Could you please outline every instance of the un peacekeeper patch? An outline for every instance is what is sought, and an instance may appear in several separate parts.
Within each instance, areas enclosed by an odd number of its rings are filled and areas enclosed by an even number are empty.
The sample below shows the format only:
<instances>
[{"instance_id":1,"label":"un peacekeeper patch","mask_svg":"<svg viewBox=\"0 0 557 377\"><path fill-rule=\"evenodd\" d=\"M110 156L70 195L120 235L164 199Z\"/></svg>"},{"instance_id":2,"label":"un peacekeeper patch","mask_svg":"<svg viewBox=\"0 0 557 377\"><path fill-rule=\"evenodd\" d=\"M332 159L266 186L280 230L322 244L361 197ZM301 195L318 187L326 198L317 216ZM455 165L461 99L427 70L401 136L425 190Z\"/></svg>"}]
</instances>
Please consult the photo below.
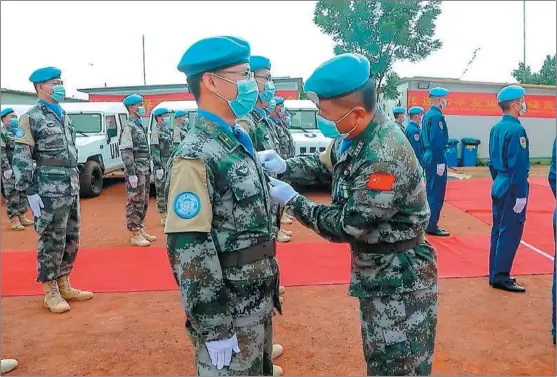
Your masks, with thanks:
<instances>
[{"instance_id":1,"label":"un peacekeeper patch","mask_svg":"<svg viewBox=\"0 0 557 377\"><path fill-rule=\"evenodd\" d=\"M191 219L198 215L200 211L201 207L201 203L199 197L195 193L191 192L183 192L175 197L174 202L174 210L177 215L181 218L186 219Z\"/></svg>"},{"instance_id":2,"label":"un peacekeeper patch","mask_svg":"<svg viewBox=\"0 0 557 377\"><path fill-rule=\"evenodd\" d=\"M21 144L25 144L30 146L34 146L35 142L32 135L29 121L29 117L26 113L20 117L20 122L19 127L14 130L14 134L16 138L14 142Z\"/></svg>"},{"instance_id":3,"label":"un peacekeeper patch","mask_svg":"<svg viewBox=\"0 0 557 377\"><path fill-rule=\"evenodd\" d=\"M440 129L443 129L443 122L441 121L440 120L439 125Z\"/></svg>"},{"instance_id":4,"label":"un peacekeeper patch","mask_svg":"<svg viewBox=\"0 0 557 377\"><path fill-rule=\"evenodd\" d=\"M527 142L525 137L520 137L520 144L523 149L526 149L527 147Z\"/></svg>"},{"instance_id":5,"label":"un peacekeeper patch","mask_svg":"<svg viewBox=\"0 0 557 377\"><path fill-rule=\"evenodd\" d=\"M384 191L392 191L395 181L395 176L383 172L378 173L372 173L369 178L366 186L369 190Z\"/></svg>"},{"instance_id":6,"label":"un peacekeeper patch","mask_svg":"<svg viewBox=\"0 0 557 377\"><path fill-rule=\"evenodd\" d=\"M420 137L420 135L419 134L415 134L414 136L414 140L417 141L419 141Z\"/></svg>"},{"instance_id":7,"label":"un peacekeeper patch","mask_svg":"<svg viewBox=\"0 0 557 377\"><path fill-rule=\"evenodd\" d=\"M19 128L17 128L16 130L15 128L14 134L16 137L21 138L25 135L25 131L23 129Z\"/></svg>"}]
</instances>

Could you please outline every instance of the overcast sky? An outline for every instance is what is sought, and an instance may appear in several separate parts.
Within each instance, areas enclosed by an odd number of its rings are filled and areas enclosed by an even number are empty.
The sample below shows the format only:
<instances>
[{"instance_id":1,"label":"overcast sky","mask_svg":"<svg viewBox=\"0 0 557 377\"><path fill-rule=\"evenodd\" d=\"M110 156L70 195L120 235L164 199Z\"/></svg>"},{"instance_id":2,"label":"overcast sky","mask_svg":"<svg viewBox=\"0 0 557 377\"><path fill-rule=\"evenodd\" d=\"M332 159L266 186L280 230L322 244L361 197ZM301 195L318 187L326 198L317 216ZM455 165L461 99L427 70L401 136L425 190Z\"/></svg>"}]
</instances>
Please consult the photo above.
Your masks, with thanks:
<instances>
[{"instance_id":1,"label":"overcast sky","mask_svg":"<svg viewBox=\"0 0 557 377\"><path fill-rule=\"evenodd\" d=\"M61 67L68 94L84 98L75 89L102 86L142 85L143 81L141 35L145 34L147 84L185 83L185 76L176 70L176 66L187 47L205 36L232 35L244 38L250 42L253 54L265 55L271 58L274 76L308 77L317 66L333 55L333 42L313 24L314 1L289 1L219 2L209 1L155 2L141 1L129 2L107 1L37 2L1 2L1 87L6 88L33 91L28 75L36 68L51 65ZM443 41L443 48L418 64L403 62L395 64L395 69L401 77L414 76L459 77L476 48L481 47L477 59L462 80L513 82L510 73L523 58L522 1L445 1L437 23L436 35ZM556 53L556 1L526 1L526 26L527 63L535 70L539 69L546 55Z\"/></svg>"}]
</instances>

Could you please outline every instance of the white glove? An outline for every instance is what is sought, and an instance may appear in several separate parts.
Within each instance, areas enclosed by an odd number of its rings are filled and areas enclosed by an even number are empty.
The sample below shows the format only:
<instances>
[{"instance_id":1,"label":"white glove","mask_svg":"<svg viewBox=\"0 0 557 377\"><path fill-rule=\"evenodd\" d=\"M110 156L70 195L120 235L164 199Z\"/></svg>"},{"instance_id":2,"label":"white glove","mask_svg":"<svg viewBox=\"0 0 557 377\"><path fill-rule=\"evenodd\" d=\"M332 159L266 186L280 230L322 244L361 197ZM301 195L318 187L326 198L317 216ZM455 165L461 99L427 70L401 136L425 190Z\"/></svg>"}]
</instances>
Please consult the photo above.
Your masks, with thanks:
<instances>
[{"instance_id":1,"label":"white glove","mask_svg":"<svg viewBox=\"0 0 557 377\"><path fill-rule=\"evenodd\" d=\"M43 204L42 200L38 194L34 194L32 195L28 195L27 198L32 211L35 218L39 218L41 215L41 208L44 208L44 204Z\"/></svg>"},{"instance_id":2,"label":"white glove","mask_svg":"<svg viewBox=\"0 0 557 377\"><path fill-rule=\"evenodd\" d=\"M438 176L442 176L444 174L445 168L445 164L437 164L437 174Z\"/></svg>"},{"instance_id":3,"label":"white glove","mask_svg":"<svg viewBox=\"0 0 557 377\"><path fill-rule=\"evenodd\" d=\"M10 179L12 175L13 172L12 169L8 169L3 172L3 175L5 179Z\"/></svg>"},{"instance_id":4,"label":"white glove","mask_svg":"<svg viewBox=\"0 0 557 377\"><path fill-rule=\"evenodd\" d=\"M128 178L128 182L129 182L132 188L136 188L138 184L138 177L135 175L130 175Z\"/></svg>"},{"instance_id":5,"label":"white glove","mask_svg":"<svg viewBox=\"0 0 557 377\"><path fill-rule=\"evenodd\" d=\"M212 363L219 370L223 369L224 366L229 366L231 362L232 355L232 351L239 353L240 351L236 334L235 334L230 339L206 342L206 346Z\"/></svg>"},{"instance_id":6,"label":"white glove","mask_svg":"<svg viewBox=\"0 0 557 377\"><path fill-rule=\"evenodd\" d=\"M257 152L258 157L263 165L264 169L273 174L281 174L285 172L287 167L285 160L274 150L264 150L266 151Z\"/></svg>"},{"instance_id":7,"label":"white glove","mask_svg":"<svg viewBox=\"0 0 557 377\"><path fill-rule=\"evenodd\" d=\"M164 170L160 169L159 169L155 171L156 177L159 181L160 180L163 178L164 174Z\"/></svg>"},{"instance_id":8,"label":"white glove","mask_svg":"<svg viewBox=\"0 0 557 377\"><path fill-rule=\"evenodd\" d=\"M524 210L527 201L526 198L517 198L515 204L514 208L513 206L513 211L518 214L519 214Z\"/></svg>"},{"instance_id":9,"label":"white glove","mask_svg":"<svg viewBox=\"0 0 557 377\"><path fill-rule=\"evenodd\" d=\"M298 193L288 184L274 178L270 177L270 193L271 199L282 206L286 206Z\"/></svg>"}]
</instances>

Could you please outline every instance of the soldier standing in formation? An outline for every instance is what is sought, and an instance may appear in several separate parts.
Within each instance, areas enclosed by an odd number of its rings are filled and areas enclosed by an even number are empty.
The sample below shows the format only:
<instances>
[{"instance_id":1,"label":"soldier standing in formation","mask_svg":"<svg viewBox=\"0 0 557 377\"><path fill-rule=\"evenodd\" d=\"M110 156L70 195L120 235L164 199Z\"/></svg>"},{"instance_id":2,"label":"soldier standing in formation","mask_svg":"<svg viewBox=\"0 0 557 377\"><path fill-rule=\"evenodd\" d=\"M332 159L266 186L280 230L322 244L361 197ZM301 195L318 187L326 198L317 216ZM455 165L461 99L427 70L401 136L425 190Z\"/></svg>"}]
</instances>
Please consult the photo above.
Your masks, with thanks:
<instances>
[{"instance_id":1,"label":"soldier standing in formation","mask_svg":"<svg viewBox=\"0 0 557 377\"><path fill-rule=\"evenodd\" d=\"M395 122L403 132L405 131L405 127L403 123L406 110L404 107L396 107L393 109L393 113L395 121Z\"/></svg>"},{"instance_id":2,"label":"soldier standing in formation","mask_svg":"<svg viewBox=\"0 0 557 377\"><path fill-rule=\"evenodd\" d=\"M58 103L66 97L60 70L52 66L36 70L30 77L39 98L39 103L21 116L19 126L15 132L15 147L12 166L16 177L15 190L27 193L27 198L35 218L35 229L38 233L37 254L38 275L37 281L43 284L45 292L44 305L56 314L69 311L70 307L66 300L74 300L81 301L93 298L93 293L76 289L71 286L69 278L78 253L80 238L80 217L79 178L77 166L78 153L75 143L75 132L70 117L64 112ZM33 161L37 164L34 170Z\"/></svg>"},{"instance_id":3,"label":"soldier standing in formation","mask_svg":"<svg viewBox=\"0 0 557 377\"><path fill-rule=\"evenodd\" d=\"M408 114L410 119L408 123L404 132L411 145L420 164L423 169L423 156L424 150L423 145L421 139L421 123L424 110L423 108L418 106L414 106L408 110Z\"/></svg>"},{"instance_id":4,"label":"soldier standing in formation","mask_svg":"<svg viewBox=\"0 0 557 377\"><path fill-rule=\"evenodd\" d=\"M147 234L144 229L144 223L146 214L148 207L150 188L150 162L151 164L147 131L142 122L141 117L145 113L145 109L143 105L143 98L139 95L134 94L125 98L123 102L129 113L129 119L125 121L123 127L120 137L119 146L124 167L126 183L127 198L126 209L126 221L128 230L132 233L130 241L132 245L142 247L150 246L151 242L155 241L157 237Z\"/></svg>"},{"instance_id":5,"label":"soldier standing in formation","mask_svg":"<svg viewBox=\"0 0 557 377\"><path fill-rule=\"evenodd\" d=\"M427 375L431 373L437 321L438 276L436 251L423 237L429 214L422 171L414 154L403 134L392 124L376 118L376 97L375 84L370 78L370 63L364 56L353 54L341 54L319 66L306 82L304 89L308 96L319 107L318 126L323 133L337 137L321 155L294 157L285 162L273 151L259 152L265 168L295 183L299 177L306 181L310 175L318 182L324 174L333 177L333 200L331 205L317 204L299 194L287 183L271 178L270 196L281 205L290 204L298 221L332 242L345 242L350 244L352 256L352 271L349 294L359 298L363 347L368 375Z\"/></svg>"},{"instance_id":6,"label":"soldier standing in formation","mask_svg":"<svg viewBox=\"0 0 557 377\"><path fill-rule=\"evenodd\" d=\"M7 216L11 224L11 228L16 231L25 230L24 226L29 226L35 223L25 217L28 207L26 192L15 190L15 177L13 173L12 164L15 147L15 134L18 128L19 122L12 108L6 108L1 112L0 116L2 124L0 130L1 153L0 151L2 175L2 182L6 199L6 206Z\"/></svg>"},{"instance_id":7,"label":"soldier standing in formation","mask_svg":"<svg viewBox=\"0 0 557 377\"><path fill-rule=\"evenodd\" d=\"M161 216L161 225L164 227L166 221L167 205L167 200L164 187L167 163L173 151L173 138L172 131L168 128L169 120L169 111L165 108L158 108L154 113L155 125L151 131L150 146L151 155L155 172L156 201L157 205L157 209Z\"/></svg>"},{"instance_id":8,"label":"soldier standing in formation","mask_svg":"<svg viewBox=\"0 0 557 377\"><path fill-rule=\"evenodd\" d=\"M188 112L181 110L175 111L175 124L173 132L173 141L172 139L174 149L176 149L183 139L186 134L189 130L189 123Z\"/></svg>"}]
</instances>

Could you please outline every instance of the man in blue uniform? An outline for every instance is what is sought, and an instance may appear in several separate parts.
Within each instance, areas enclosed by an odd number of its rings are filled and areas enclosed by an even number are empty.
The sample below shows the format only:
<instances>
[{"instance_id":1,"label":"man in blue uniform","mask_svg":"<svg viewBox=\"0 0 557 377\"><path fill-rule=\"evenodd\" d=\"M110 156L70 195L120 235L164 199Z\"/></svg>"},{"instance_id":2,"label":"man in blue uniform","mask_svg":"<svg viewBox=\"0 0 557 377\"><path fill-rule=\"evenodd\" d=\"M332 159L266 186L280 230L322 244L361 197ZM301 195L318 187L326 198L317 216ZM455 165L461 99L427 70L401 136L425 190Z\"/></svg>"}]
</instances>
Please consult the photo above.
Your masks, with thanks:
<instances>
[{"instance_id":1,"label":"man in blue uniform","mask_svg":"<svg viewBox=\"0 0 557 377\"><path fill-rule=\"evenodd\" d=\"M491 191L493 218L491 237L489 265L489 283L495 288L513 292L525 292L525 288L517 285L515 279L510 276L514 258L522 236L524 226L528 193L529 153L529 142L526 132L519 119L526 111L526 105L524 97L525 89L517 85L512 85L501 89L497 95L497 99L504 114L502 119L491 129L489 143L489 152L490 156L489 167L493 182Z\"/></svg>"},{"instance_id":2,"label":"man in blue uniform","mask_svg":"<svg viewBox=\"0 0 557 377\"><path fill-rule=\"evenodd\" d=\"M404 120L404 116L406 112L406 109L403 107L396 107L393 109L393 113L395 120L395 122L403 132L405 128L403 124Z\"/></svg>"},{"instance_id":3,"label":"man in blue uniform","mask_svg":"<svg viewBox=\"0 0 557 377\"><path fill-rule=\"evenodd\" d=\"M421 137L424 148L424 153L422 163L426 174L427 194L429 204L431 212L429 223L426 231L428 235L439 236L449 236L450 233L438 227L438 223L444 202L447 181L446 158L446 146L448 142L448 131L446 122L442 110L447 104L446 98L449 92L446 88L434 87L429 92L431 107L424 116L422 122Z\"/></svg>"},{"instance_id":4,"label":"man in blue uniform","mask_svg":"<svg viewBox=\"0 0 557 377\"><path fill-rule=\"evenodd\" d=\"M421 132L421 124L424 108L417 106L409 108L408 113L410 120L406 127L404 132L412 147L421 166L423 167L423 158L424 150L423 145L420 134Z\"/></svg>"},{"instance_id":5,"label":"man in blue uniform","mask_svg":"<svg viewBox=\"0 0 557 377\"><path fill-rule=\"evenodd\" d=\"M556 270L557 252L554 259L553 285L552 283L552 329L553 343L556 344L556 274ZM549 172L548 178L550 186L553 192L554 196L556 196L556 180L557 176L556 171L556 140L554 139L552 154L552 159L551 166ZM556 232L556 210L554 210L553 219L553 234L555 240Z\"/></svg>"}]
</instances>

